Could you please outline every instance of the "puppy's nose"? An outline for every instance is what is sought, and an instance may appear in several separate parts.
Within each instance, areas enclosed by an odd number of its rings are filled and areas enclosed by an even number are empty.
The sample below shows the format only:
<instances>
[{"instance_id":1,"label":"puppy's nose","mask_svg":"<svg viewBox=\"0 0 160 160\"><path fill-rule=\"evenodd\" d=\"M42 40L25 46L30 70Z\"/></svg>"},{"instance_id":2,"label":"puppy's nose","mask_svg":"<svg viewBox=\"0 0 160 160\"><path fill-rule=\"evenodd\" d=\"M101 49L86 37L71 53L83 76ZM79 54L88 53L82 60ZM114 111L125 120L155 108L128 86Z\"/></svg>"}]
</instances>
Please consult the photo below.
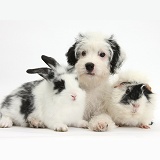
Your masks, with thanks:
<instances>
[{"instance_id":1,"label":"puppy's nose","mask_svg":"<svg viewBox=\"0 0 160 160\"><path fill-rule=\"evenodd\" d=\"M86 70L90 72L92 72L94 68L94 64L90 62L89 62L85 64Z\"/></svg>"}]
</instances>

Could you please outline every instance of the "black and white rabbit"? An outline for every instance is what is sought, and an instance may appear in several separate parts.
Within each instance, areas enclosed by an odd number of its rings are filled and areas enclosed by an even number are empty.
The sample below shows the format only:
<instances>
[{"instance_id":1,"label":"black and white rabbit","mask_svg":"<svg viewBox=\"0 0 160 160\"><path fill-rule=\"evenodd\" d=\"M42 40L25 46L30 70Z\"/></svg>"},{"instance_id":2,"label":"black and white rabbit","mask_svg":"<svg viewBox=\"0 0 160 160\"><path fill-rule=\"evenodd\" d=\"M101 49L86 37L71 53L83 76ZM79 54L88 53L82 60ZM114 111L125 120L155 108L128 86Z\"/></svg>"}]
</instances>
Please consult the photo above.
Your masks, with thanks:
<instances>
[{"instance_id":1,"label":"black and white rabbit","mask_svg":"<svg viewBox=\"0 0 160 160\"><path fill-rule=\"evenodd\" d=\"M109 114L112 118L116 125L121 126L133 126L147 129L150 128L149 125L153 119L154 118L155 98L155 94L152 93L151 88L148 84L148 81L146 76L139 72L130 71L126 72L123 72L120 74L118 79L114 85L112 86L111 91L108 96L110 102L107 109Z\"/></svg>"},{"instance_id":2,"label":"black and white rabbit","mask_svg":"<svg viewBox=\"0 0 160 160\"><path fill-rule=\"evenodd\" d=\"M38 125L35 127L41 127L45 126L50 129L57 131L67 131L69 126L87 128L89 123L83 120L83 115L85 107L85 100L86 94L83 90L79 88L78 82L76 78L76 74L72 73L70 69L63 67L54 59L43 55L41 58L50 68L44 68L28 69L26 73L34 74L38 74L45 79L29 82L24 84L20 87L12 92L11 94L6 97L2 103L0 110L0 127L11 127L12 125L21 126L28 126L28 122L31 125Z\"/></svg>"}]
</instances>

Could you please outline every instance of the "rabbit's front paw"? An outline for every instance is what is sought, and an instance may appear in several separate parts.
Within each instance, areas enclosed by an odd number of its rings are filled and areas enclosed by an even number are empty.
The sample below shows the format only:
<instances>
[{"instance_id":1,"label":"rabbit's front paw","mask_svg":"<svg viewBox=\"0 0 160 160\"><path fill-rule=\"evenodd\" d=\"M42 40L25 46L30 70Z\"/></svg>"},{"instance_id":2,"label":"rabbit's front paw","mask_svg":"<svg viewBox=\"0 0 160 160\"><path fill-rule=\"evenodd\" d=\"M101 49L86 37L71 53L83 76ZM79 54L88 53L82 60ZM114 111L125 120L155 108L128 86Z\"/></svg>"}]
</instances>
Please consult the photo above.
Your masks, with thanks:
<instances>
[{"instance_id":1,"label":"rabbit's front paw","mask_svg":"<svg viewBox=\"0 0 160 160\"><path fill-rule=\"evenodd\" d=\"M67 125L59 123L58 123L54 125L53 129L54 131L63 132L67 132L68 130L68 129Z\"/></svg>"},{"instance_id":2,"label":"rabbit's front paw","mask_svg":"<svg viewBox=\"0 0 160 160\"><path fill-rule=\"evenodd\" d=\"M45 126L43 122L37 119L30 117L28 117L27 121L28 119L28 123L29 127L34 128L45 128Z\"/></svg>"},{"instance_id":3,"label":"rabbit's front paw","mask_svg":"<svg viewBox=\"0 0 160 160\"><path fill-rule=\"evenodd\" d=\"M0 128L8 128L12 126L13 124L12 120L8 117L6 116L2 116L0 120Z\"/></svg>"}]
</instances>

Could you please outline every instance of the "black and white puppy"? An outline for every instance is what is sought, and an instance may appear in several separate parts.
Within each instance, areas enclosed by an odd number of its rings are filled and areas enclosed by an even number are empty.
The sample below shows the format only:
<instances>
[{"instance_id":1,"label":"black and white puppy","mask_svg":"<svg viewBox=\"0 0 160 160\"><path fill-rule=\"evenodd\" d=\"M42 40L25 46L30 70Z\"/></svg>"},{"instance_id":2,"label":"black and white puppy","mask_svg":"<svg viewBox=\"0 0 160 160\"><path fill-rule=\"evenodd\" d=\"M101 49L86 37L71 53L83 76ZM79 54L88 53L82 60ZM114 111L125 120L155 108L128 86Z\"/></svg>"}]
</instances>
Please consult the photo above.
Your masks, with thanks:
<instances>
[{"instance_id":1,"label":"black and white puppy","mask_svg":"<svg viewBox=\"0 0 160 160\"><path fill-rule=\"evenodd\" d=\"M79 83L81 88L85 90L87 94L86 107L84 115L85 120L89 121L89 128L94 131L105 131L115 127L115 124L107 113L107 103L105 98L107 93L109 76L115 74L118 68L120 68L122 63L125 59L125 55L116 41L112 36L108 37L100 33L87 33L83 34L79 34L76 40L72 47L71 46L66 54L67 60L69 65L75 66L78 76Z\"/></svg>"}]
</instances>

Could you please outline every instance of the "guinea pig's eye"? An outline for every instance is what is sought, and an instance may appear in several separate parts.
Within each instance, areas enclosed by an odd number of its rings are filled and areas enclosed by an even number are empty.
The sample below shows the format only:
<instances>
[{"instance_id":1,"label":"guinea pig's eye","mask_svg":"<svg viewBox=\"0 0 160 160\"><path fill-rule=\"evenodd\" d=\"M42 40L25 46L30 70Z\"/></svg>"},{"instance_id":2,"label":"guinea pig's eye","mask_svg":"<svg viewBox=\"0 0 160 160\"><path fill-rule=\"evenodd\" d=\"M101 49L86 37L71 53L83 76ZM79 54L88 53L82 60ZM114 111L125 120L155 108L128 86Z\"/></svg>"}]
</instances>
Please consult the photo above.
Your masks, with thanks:
<instances>
[{"instance_id":1,"label":"guinea pig's eye","mask_svg":"<svg viewBox=\"0 0 160 160\"><path fill-rule=\"evenodd\" d=\"M82 51L81 55L84 56L86 56L86 51Z\"/></svg>"},{"instance_id":2,"label":"guinea pig's eye","mask_svg":"<svg viewBox=\"0 0 160 160\"><path fill-rule=\"evenodd\" d=\"M127 89L126 92L126 94L129 94L130 93L130 89Z\"/></svg>"},{"instance_id":3,"label":"guinea pig's eye","mask_svg":"<svg viewBox=\"0 0 160 160\"><path fill-rule=\"evenodd\" d=\"M99 56L103 58L103 56L104 58L106 54L104 52L100 52L102 53L99 53Z\"/></svg>"}]
</instances>

